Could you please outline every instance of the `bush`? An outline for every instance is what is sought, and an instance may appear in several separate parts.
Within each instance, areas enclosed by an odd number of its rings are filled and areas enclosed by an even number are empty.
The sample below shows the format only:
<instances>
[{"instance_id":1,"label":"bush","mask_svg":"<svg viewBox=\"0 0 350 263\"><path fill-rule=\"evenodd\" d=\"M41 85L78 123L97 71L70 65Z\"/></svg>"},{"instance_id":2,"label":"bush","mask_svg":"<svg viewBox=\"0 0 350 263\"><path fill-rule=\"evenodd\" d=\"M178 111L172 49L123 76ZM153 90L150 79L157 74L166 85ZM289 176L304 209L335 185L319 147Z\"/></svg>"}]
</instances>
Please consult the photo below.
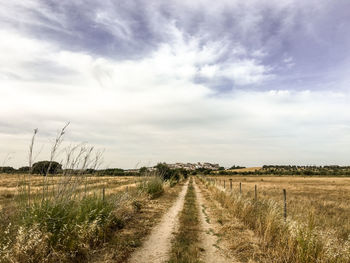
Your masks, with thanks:
<instances>
[{"instance_id":1,"label":"bush","mask_svg":"<svg viewBox=\"0 0 350 263\"><path fill-rule=\"evenodd\" d=\"M179 181L172 178L169 180L170 187L174 187L178 182Z\"/></svg>"},{"instance_id":2,"label":"bush","mask_svg":"<svg viewBox=\"0 0 350 263\"><path fill-rule=\"evenodd\" d=\"M119 168L108 168L110 169L99 170L98 173L99 176L106 176L104 175L111 176L124 176L125 174L124 170Z\"/></svg>"},{"instance_id":3,"label":"bush","mask_svg":"<svg viewBox=\"0 0 350 263\"><path fill-rule=\"evenodd\" d=\"M0 167L0 173L13 173L17 170L12 167L6 166L4 167Z\"/></svg>"},{"instance_id":4,"label":"bush","mask_svg":"<svg viewBox=\"0 0 350 263\"><path fill-rule=\"evenodd\" d=\"M156 198L160 196L164 191L163 184L163 180L159 177L157 176L150 179L145 182L141 183L140 188L144 191L152 197L150 198Z\"/></svg>"},{"instance_id":5,"label":"bush","mask_svg":"<svg viewBox=\"0 0 350 263\"><path fill-rule=\"evenodd\" d=\"M54 161L50 162L51 161L40 161L33 164L32 171L35 174L39 174L45 176L47 175L47 171L50 174L55 174L61 171L62 169L62 165Z\"/></svg>"},{"instance_id":6,"label":"bush","mask_svg":"<svg viewBox=\"0 0 350 263\"><path fill-rule=\"evenodd\" d=\"M155 167L157 170L159 176L164 180L169 180L176 172L176 171L171 169L164 163L158 163Z\"/></svg>"},{"instance_id":7,"label":"bush","mask_svg":"<svg viewBox=\"0 0 350 263\"><path fill-rule=\"evenodd\" d=\"M141 167L139 170L139 175L143 176L143 175L147 174L148 170L148 168L146 167Z\"/></svg>"},{"instance_id":8,"label":"bush","mask_svg":"<svg viewBox=\"0 0 350 263\"><path fill-rule=\"evenodd\" d=\"M30 167L28 166L23 166L25 167L20 167L18 170L18 172L23 173L28 173L30 171Z\"/></svg>"}]
</instances>

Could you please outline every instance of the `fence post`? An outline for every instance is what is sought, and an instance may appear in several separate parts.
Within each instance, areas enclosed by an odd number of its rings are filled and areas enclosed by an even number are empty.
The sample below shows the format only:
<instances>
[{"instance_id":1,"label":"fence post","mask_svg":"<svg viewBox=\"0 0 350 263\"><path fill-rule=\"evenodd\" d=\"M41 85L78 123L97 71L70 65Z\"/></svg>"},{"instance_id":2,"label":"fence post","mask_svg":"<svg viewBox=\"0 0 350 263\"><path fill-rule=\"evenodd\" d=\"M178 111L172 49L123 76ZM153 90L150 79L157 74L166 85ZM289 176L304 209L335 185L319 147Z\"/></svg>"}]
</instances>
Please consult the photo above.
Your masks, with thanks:
<instances>
[{"instance_id":1,"label":"fence post","mask_svg":"<svg viewBox=\"0 0 350 263\"><path fill-rule=\"evenodd\" d=\"M284 201L284 218L285 222L287 218L287 200L286 193L286 189L283 189Z\"/></svg>"},{"instance_id":2,"label":"fence post","mask_svg":"<svg viewBox=\"0 0 350 263\"><path fill-rule=\"evenodd\" d=\"M242 194L242 183L240 181L239 186L240 194Z\"/></svg>"},{"instance_id":3,"label":"fence post","mask_svg":"<svg viewBox=\"0 0 350 263\"><path fill-rule=\"evenodd\" d=\"M28 205L30 206L31 201L30 197L31 198L30 194L31 196L30 189L30 183L29 181L28 190Z\"/></svg>"},{"instance_id":4,"label":"fence post","mask_svg":"<svg viewBox=\"0 0 350 263\"><path fill-rule=\"evenodd\" d=\"M230 189L232 192L232 179L228 179L230 180Z\"/></svg>"},{"instance_id":5,"label":"fence post","mask_svg":"<svg viewBox=\"0 0 350 263\"><path fill-rule=\"evenodd\" d=\"M128 186L126 186L126 192L128 192Z\"/></svg>"},{"instance_id":6,"label":"fence post","mask_svg":"<svg viewBox=\"0 0 350 263\"><path fill-rule=\"evenodd\" d=\"M105 187L103 187L102 194L102 200L105 201Z\"/></svg>"},{"instance_id":7,"label":"fence post","mask_svg":"<svg viewBox=\"0 0 350 263\"><path fill-rule=\"evenodd\" d=\"M255 185L255 201L257 201L257 185Z\"/></svg>"},{"instance_id":8,"label":"fence post","mask_svg":"<svg viewBox=\"0 0 350 263\"><path fill-rule=\"evenodd\" d=\"M225 188L225 179L224 181L224 190Z\"/></svg>"}]
</instances>

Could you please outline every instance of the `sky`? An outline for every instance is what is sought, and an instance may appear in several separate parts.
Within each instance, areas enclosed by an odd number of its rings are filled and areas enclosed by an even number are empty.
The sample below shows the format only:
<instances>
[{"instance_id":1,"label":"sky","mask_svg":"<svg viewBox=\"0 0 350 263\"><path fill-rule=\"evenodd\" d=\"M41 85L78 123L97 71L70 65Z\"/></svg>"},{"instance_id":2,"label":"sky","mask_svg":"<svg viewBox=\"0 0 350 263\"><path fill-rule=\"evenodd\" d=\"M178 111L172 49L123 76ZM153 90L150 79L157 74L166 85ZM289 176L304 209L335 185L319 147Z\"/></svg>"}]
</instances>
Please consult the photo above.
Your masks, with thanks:
<instances>
[{"instance_id":1,"label":"sky","mask_svg":"<svg viewBox=\"0 0 350 263\"><path fill-rule=\"evenodd\" d=\"M104 167L132 168L153 165L159 162L214 162L226 167L234 165L257 166L268 164L324 165L329 164L350 165L350 0L323 1L315 0L221 0L217 1L201 0L188 1L172 0L114 0L95 1L91 0L0 0L0 164L18 167L28 165L28 150L33 129L39 129L34 151L38 154L37 160L48 159L51 145L58 131L66 122L70 122L62 147L83 142L104 150Z\"/></svg>"}]
</instances>

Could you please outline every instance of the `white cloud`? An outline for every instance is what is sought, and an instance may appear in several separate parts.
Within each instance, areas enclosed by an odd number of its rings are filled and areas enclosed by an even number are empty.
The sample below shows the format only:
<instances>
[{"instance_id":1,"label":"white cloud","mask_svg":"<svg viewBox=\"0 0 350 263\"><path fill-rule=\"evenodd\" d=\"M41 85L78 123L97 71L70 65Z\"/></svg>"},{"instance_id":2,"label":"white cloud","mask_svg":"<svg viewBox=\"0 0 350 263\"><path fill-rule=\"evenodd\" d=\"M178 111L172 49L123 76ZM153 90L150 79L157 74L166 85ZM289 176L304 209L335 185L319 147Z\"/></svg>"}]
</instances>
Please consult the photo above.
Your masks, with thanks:
<instances>
[{"instance_id":1,"label":"white cloud","mask_svg":"<svg viewBox=\"0 0 350 263\"><path fill-rule=\"evenodd\" d=\"M348 102L350 94L344 92L304 90L300 91L284 90L274 86L269 90L256 91L240 89L219 94L208 85L194 81L199 76L209 79L224 78L231 80L234 85L256 87L275 77L274 68L262 62L269 55L265 49L250 50L240 43L235 44L219 38L203 43L203 39L186 33L177 27L177 20L162 26L161 31L168 33L169 41L161 44L152 52L137 60L119 60L63 49L53 43L27 37L23 34L9 30L1 30L0 55L0 143L4 152L15 152L9 164L18 166L24 164L31 130L39 126L42 143L46 142L65 121L70 120L72 124L66 139L70 141L88 141L106 150L106 164L113 166L132 167L139 161L154 163L158 161L216 161L228 166L232 164L259 165L273 162L306 164L315 163L346 163L350 141L349 132L350 119L346 114L350 109ZM127 23L112 18L109 13L99 12L95 18L96 22L109 28L116 35L128 39L132 34ZM246 16L241 23L242 35L248 35L255 31L252 27L262 21L262 16ZM227 6L238 5L237 1L223 1L206 11L220 14ZM278 11L291 6L293 1L274 1ZM198 5L207 7L208 1L182 3L196 9ZM286 57L283 62L288 66L294 63L294 57ZM286 21L281 30L288 31L293 22ZM242 4L247 10L254 5ZM225 59L226 54L230 54L229 59Z\"/></svg>"}]
</instances>

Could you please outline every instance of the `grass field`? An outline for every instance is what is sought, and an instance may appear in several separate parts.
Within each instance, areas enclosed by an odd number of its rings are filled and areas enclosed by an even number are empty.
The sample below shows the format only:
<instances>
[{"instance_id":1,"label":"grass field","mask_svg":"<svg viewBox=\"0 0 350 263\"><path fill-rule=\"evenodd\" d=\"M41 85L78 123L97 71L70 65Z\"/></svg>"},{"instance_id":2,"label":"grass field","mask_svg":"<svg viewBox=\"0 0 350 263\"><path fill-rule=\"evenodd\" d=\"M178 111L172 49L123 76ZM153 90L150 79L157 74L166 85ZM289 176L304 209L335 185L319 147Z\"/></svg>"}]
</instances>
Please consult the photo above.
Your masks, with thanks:
<instances>
[{"instance_id":1,"label":"grass field","mask_svg":"<svg viewBox=\"0 0 350 263\"><path fill-rule=\"evenodd\" d=\"M81 175L77 176L30 176L25 174L11 175L1 174L0 182L0 262L87 262L93 253L104 247L106 242L112 242L117 236L122 245L122 251L116 250L118 257L124 257L132 251L129 241L138 242L136 233L133 237L120 235L116 235L129 224L134 224L133 219L137 219L141 210L148 206L148 202L163 193L163 181L157 177L98 177ZM157 213L150 213L146 222L140 222L136 228L137 232L144 233L151 227L150 222ZM156 212L159 213L160 209L159 205L153 204L157 207ZM165 197L171 192L167 191Z\"/></svg>"},{"instance_id":2,"label":"grass field","mask_svg":"<svg viewBox=\"0 0 350 263\"><path fill-rule=\"evenodd\" d=\"M350 263L350 178L342 177L309 177L225 176L200 176L190 178L187 191L183 180L172 188L170 182L164 182L158 177L116 177L54 176L50 177L2 174L0 182L0 262L124 262L132 257L136 263L153 262L160 254L171 262L213 262L219 258L223 262L287 262L300 263L323 262ZM284 220L283 188L287 193L287 219ZM162 238L162 242L148 242L148 234L155 240ZM145 254L139 255L142 250L147 251L147 261ZM258 191L255 198L255 185ZM166 236L164 231L158 229L167 229ZM62 186L66 191L61 193Z\"/></svg>"},{"instance_id":3,"label":"grass field","mask_svg":"<svg viewBox=\"0 0 350 263\"><path fill-rule=\"evenodd\" d=\"M102 189L105 188L105 194L108 195L116 192L123 188L123 186L133 186L138 182L143 180L145 178L139 177L132 177L122 176L118 177L108 176L99 177L95 176L77 177L49 176L47 179L42 176L23 174L0 174L0 206L3 206L12 202L14 199L24 187L28 190L30 184L30 191L32 198L40 197L42 195L42 191L44 184L50 193L51 192L56 190L63 184L70 184L79 183L74 189L77 193L90 195L93 194L101 194ZM70 179L70 182L66 181Z\"/></svg>"},{"instance_id":4,"label":"grass field","mask_svg":"<svg viewBox=\"0 0 350 263\"><path fill-rule=\"evenodd\" d=\"M226 195L215 192L216 197L235 215L264 239L269 236L266 246L274 243L276 251L272 249L269 253L279 251L276 255L287 255L291 250L295 254L301 253L296 259L291 253L287 260L294 262L326 262L350 262L350 254L350 178L284 177L259 177L228 176L224 177L211 177L210 184L223 190ZM284 201L283 188L287 193L287 224L279 223L283 218ZM291 240L283 239L285 235L295 237L292 245ZM285 243L288 249L284 248L276 249L279 245ZM255 200L255 186L257 186L257 200ZM230 187L230 179L232 179L232 191ZM242 187L242 192L240 195L240 182ZM286 260L285 258L278 261ZM272 240L279 240L278 242Z\"/></svg>"},{"instance_id":5,"label":"grass field","mask_svg":"<svg viewBox=\"0 0 350 263\"><path fill-rule=\"evenodd\" d=\"M216 177L217 182L223 187L223 180L226 180L226 188L230 187L229 179L232 179L233 191L239 191L239 183L242 183L242 194L247 197L253 199L255 195L255 186L257 184L258 198L275 200L283 207L283 189L287 190L287 215L299 221L305 222L312 216L315 222L315 225L321 228L330 230L335 235L340 238L346 240L350 236L350 178L346 178L302 177L256 177L226 176L224 177Z\"/></svg>"}]
</instances>

